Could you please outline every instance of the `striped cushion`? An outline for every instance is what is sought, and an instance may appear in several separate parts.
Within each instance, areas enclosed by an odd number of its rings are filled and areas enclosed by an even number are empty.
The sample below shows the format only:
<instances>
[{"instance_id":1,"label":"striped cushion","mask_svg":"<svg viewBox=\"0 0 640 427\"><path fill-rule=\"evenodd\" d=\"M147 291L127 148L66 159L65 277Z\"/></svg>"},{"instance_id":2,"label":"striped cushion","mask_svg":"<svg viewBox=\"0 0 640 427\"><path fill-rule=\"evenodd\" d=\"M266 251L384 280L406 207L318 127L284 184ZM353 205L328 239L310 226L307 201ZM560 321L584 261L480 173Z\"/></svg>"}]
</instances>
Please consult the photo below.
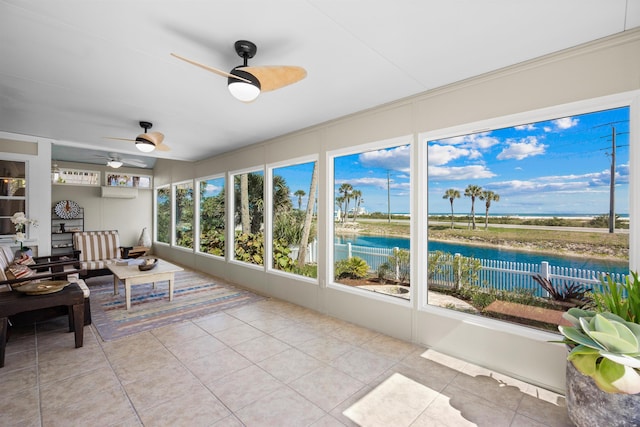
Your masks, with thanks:
<instances>
[{"instance_id":1,"label":"striped cushion","mask_svg":"<svg viewBox=\"0 0 640 427\"><path fill-rule=\"evenodd\" d=\"M108 260L88 261L81 261L80 264L80 269L85 270L94 270L107 268L107 265L113 264L119 260L117 259L112 259Z\"/></svg>"},{"instance_id":2,"label":"striped cushion","mask_svg":"<svg viewBox=\"0 0 640 427\"><path fill-rule=\"evenodd\" d=\"M92 263L92 262L119 258L120 244L118 231L113 230L111 231L100 231L82 232L74 233L73 237L74 243L74 249L81 251L79 257L80 261ZM86 267L92 269L105 267Z\"/></svg>"}]
</instances>

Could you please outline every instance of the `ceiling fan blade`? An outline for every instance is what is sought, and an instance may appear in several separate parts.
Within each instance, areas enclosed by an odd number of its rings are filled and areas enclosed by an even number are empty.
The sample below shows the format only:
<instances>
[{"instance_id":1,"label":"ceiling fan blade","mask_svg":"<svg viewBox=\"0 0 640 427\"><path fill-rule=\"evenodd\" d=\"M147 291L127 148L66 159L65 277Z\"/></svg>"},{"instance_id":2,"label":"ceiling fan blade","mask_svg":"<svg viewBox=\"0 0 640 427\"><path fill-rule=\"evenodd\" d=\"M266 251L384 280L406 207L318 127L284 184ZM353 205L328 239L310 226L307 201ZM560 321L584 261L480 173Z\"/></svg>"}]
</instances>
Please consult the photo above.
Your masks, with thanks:
<instances>
[{"instance_id":1,"label":"ceiling fan blade","mask_svg":"<svg viewBox=\"0 0 640 427\"><path fill-rule=\"evenodd\" d=\"M147 167L146 163L136 159L124 158L125 159L120 159L123 163L129 165L137 167L141 167L143 168Z\"/></svg>"},{"instance_id":2,"label":"ceiling fan blade","mask_svg":"<svg viewBox=\"0 0 640 427\"><path fill-rule=\"evenodd\" d=\"M170 151L170 147L168 145L161 143L156 145L156 149L159 151Z\"/></svg>"},{"instance_id":3,"label":"ceiling fan blade","mask_svg":"<svg viewBox=\"0 0 640 427\"><path fill-rule=\"evenodd\" d=\"M296 66L249 66L247 67L238 67L241 69L252 74L260 81L261 91L271 91L297 82L305 78L307 74L306 70L304 68Z\"/></svg>"},{"instance_id":4,"label":"ceiling fan blade","mask_svg":"<svg viewBox=\"0 0 640 427\"><path fill-rule=\"evenodd\" d=\"M170 54L175 57L191 64L197 66L206 70L217 74L224 77L232 77L236 79L244 81L248 83L252 83L250 81L241 77L237 76L216 68L209 66L187 58L181 56L174 53Z\"/></svg>"},{"instance_id":5,"label":"ceiling fan blade","mask_svg":"<svg viewBox=\"0 0 640 427\"><path fill-rule=\"evenodd\" d=\"M108 137L104 137L102 138L113 140L127 141L131 142L135 142L135 140L133 139L126 138Z\"/></svg>"}]
</instances>

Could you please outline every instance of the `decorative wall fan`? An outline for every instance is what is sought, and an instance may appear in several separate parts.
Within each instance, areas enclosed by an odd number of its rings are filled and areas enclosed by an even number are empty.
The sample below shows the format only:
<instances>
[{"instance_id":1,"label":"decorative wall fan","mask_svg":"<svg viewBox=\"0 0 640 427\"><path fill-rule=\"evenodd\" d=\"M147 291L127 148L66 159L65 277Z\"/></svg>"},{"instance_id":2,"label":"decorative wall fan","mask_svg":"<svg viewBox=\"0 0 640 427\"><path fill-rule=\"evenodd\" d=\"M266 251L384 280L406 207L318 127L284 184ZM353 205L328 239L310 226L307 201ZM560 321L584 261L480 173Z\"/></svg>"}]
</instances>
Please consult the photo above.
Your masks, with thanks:
<instances>
[{"instance_id":1,"label":"decorative wall fan","mask_svg":"<svg viewBox=\"0 0 640 427\"><path fill-rule=\"evenodd\" d=\"M234 46L237 54L243 59L243 65L236 66L228 73L219 69L197 62L174 53L171 53L172 56L202 68L206 70L228 78L228 88L234 97L244 102L251 102L256 99L261 92L269 91L281 88L299 81L306 77L307 73L304 68L297 66L248 66L248 59L254 57L258 49L255 44L246 40L240 40L235 42Z\"/></svg>"},{"instance_id":2,"label":"decorative wall fan","mask_svg":"<svg viewBox=\"0 0 640 427\"><path fill-rule=\"evenodd\" d=\"M145 132L137 136L136 139L119 138L113 137L108 137L108 139L127 141L135 142L137 148L141 151L147 153L156 149L160 151L169 151L170 147L163 143L164 135L159 132L155 132L147 133L147 130L152 127L152 123L147 121L140 121L139 123Z\"/></svg>"},{"instance_id":3,"label":"decorative wall fan","mask_svg":"<svg viewBox=\"0 0 640 427\"><path fill-rule=\"evenodd\" d=\"M117 169L123 165L127 165L137 167L146 168L147 166L144 162L138 159L128 158L121 158L118 154L114 153L109 153L107 156L97 155L95 157L106 160L106 165L112 168Z\"/></svg>"}]
</instances>

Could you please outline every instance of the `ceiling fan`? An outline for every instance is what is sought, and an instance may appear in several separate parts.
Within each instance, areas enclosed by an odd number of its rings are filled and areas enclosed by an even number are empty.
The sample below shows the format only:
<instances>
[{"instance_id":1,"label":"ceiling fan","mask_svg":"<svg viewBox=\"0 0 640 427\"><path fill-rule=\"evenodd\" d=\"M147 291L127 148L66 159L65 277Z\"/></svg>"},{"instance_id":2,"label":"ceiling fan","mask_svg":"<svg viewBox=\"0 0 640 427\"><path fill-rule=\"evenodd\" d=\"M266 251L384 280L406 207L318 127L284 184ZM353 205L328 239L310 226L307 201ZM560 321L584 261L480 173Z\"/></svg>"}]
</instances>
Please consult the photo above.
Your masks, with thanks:
<instances>
[{"instance_id":1,"label":"ceiling fan","mask_svg":"<svg viewBox=\"0 0 640 427\"><path fill-rule=\"evenodd\" d=\"M165 144L163 144L164 136L161 132L155 132L147 133L147 130L152 127L152 123L147 121L140 121L139 125L143 128L145 132L137 136L136 139L119 138L113 137L108 137L108 139L127 141L135 142L137 148L143 152L148 153L156 149L160 151L168 151L171 149Z\"/></svg>"},{"instance_id":2,"label":"ceiling fan","mask_svg":"<svg viewBox=\"0 0 640 427\"><path fill-rule=\"evenodd\" d=\"M123 165L127 165L137 167L145 168L147 167L146 163L138 159L128 158L121 158L118 154L114 153L110 153L106 156L100 155L96 155L95 157L106 160L106 165L110 167L115 169L119 168Z\"/></svg>"},{"instance_id":3,"label":"ceiling fan","mask_svg":"<svg viewBox=\"0 0 640 427\"><path fill-rule=\"evenodd\" d=\"M245 102L251 102L255 100L261 92L271 91L297 82L306 77L307 73L304 68L297 66L248 66L248 59L254 57L257 51L256 45L252 42L245 40L238 40L234 45L236 53L243 59L243 65L236 66L229 73L216 68L197 62L174 53L171 53L172 56L222 76L228 78L228 88L232 95L239 100Z\"/></svg>"}]
</instances>

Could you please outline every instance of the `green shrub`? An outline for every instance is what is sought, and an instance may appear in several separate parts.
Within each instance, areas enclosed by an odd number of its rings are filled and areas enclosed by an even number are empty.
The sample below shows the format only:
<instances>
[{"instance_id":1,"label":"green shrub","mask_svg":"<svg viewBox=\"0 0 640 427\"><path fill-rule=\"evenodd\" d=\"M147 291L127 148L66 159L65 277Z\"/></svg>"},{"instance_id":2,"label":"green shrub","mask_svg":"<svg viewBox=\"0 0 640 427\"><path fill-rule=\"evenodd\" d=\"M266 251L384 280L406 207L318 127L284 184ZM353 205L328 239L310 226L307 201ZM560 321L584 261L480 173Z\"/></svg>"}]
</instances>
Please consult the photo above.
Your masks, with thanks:
<instances>
[{"instance_id":1,"label":"green shrub","mask_svg":"<svg viewBox=\"0 0 640 427\"><path fill-rule=\"evenodd\" d=\"M384 284L389 279L393 277L393 270L391 265L388 261L384 263L380 264L377 270L377 276L379 280L380 283Z\"/></svg>"},{"instance_id":2,"label":"green shrub","mask_svg":"<svg viewBox=\"0 0 640 427\"><path fill-rule=\"evenodd\" d=\"M264 247L263 242L264 238L262 233L250 234L252 233L243 233L237 232L235 240L235 259L238 260L259 265L263 265L264 261Z\"/></svg>"},{"instance_id":3,"label":"green shrub","mask_svg":"<svg viewBox=\"0 0 640 427\"><path fill-rule=\"evenodd\" d=\"M366 277L369 271L369 267L365 260L361 258L357 257L352 257L350 258L341 260L335 263L335 269L334 271L336 279L345 278L352 278L357 279Z\"/></svg>"}]
</instances>

